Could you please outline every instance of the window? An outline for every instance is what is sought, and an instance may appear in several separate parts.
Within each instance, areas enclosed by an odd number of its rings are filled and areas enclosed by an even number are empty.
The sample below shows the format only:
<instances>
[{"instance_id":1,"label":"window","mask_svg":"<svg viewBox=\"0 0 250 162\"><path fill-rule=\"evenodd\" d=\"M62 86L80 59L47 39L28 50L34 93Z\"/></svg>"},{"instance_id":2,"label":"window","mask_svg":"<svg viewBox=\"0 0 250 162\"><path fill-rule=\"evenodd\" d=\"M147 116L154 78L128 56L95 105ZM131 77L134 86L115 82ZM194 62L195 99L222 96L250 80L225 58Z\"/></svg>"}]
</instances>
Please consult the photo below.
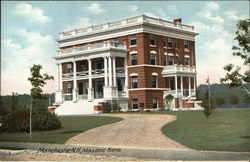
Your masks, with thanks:
<instances>
[{"instance_id":1,"label":"window","mask_svg":"<svg viewBox=\"0 0 250 162\"><path fill-rule=\"evenodd\" d=\"M131 65L137 65L137 54L131 54Z\"/></svg>"},{"instance_id":2,"label":"window","mask_svg":"<svg viewBox=\"0 0 250 162\"><path fill-rule=\"evenodd\" d=\"M98 69L103 69L104 67L103 63L104 65L104 62L102 61L96 61L95 64L95 68Z\"/></svg>"},{"instance_id":3,"label":"window","mask_svg":"<svg viewBox=\"0 0 250 162\"><path fill-rule=\"evenodd\" d=\"M185 57L184 60L184 65L189 65L190 59L187 57Z\"/></svg>"},{"instance_id":4,"label":"window","mask_svg":"<svg viewBox=\"0 0 250 162\"><path fill-rule=\"evenodd\" d=\"M152 65L156 65L156 54L152 53L151 54L151 63Z\"/></svg>"},{"instance_id":5,"label":"window","mask_svg":"<svg viewBox=\"0 0 250 162\"><path fill-rule=\"evenodd\" d=\"M132 102L133 109L138 109L138 99L133 99Z\"/></svg>"},{"instance_id":6,"label":"window","mask_svg":"<svg viewBox=\"0 0 250 162\"><path fill-rule=\"evenodd\" d=\"M138 83L137 76L132 76L131 79L132 86L130 87L134 88L138 88Z\"/></svg>"},{"instance_id":7,"label":"window","mask_svg":"<svg viewBox=\"0 0 250 162\"><path fill-rule=\"evenodd\" d=\"M114 38L116 39L113 39L115 46L116 47L118 47L120 43L120 42L119 38Z\"/></svg>"},{"instance_id":8,"label":"window","mask_svg":"<svg viewBox=\"0 0 250 162\"><path fill-rule=\"evenodd\" d=\"M164 64L166 67L167 63L167 55L164 55Z\"/></svg>"},{"instance_id":9,"label":"window","mask_svg":"<svg viewBox=\"0 0 250 162\"><path fill-rule=\"evenodd\" d=\"M178 47L178 40L176 38L174 41L174 48L177 49Z\"/></svg>"},{"instance_id":10,"label":"window","mask_svg":"<svg viewBox=\"0 0 250 162\"><path fill-rule=\"evenodd\" d=\"M67 82L67 93L72 93L72 86L71 82Z\"/></svg>"},{"instance_id":11,"label":"window","mask_svg":"<svg viewBox=\"0 0 250 162\"><path fill-rule=\"evenodd\" d=\"M164 41L163 44L164 42L164 47L167 47L167 39L168 38L164 37Z\"/></svg>"},{"instance_id":12,"label":"window","mask_svg":"<svg viewBox=\"0 0 250 162\"><path fill-rule=\"evenodd\" d=\"M153 88L157 88L158 86L158 82L157 78L159 78L155 75L152 75L152 86Z\"/></svg>"},{"instance_id":13,"label":"window","mask_svg":"<svg viewBox=\"0 0 250 162\"><path fill-rule=\"evenodd\" d=\"M171 48L172 48L173 45L172 38L168 38L168 47Z\"/></svg>"},{"instance_id":14,"label":"window","mask_svg":"<svg viewBox=\"0 0 250 162\"><path fill-rule=\"evenodd\" d=\"M159 99L155 98L153 100L153 105L152 105L154 109L158 108L158 100Z\"/></svg>"},{"instance_id":15,"label":"window","mask_svg":"<svg viewBox=\"0 0 250 162\"><path fill-rule=\"evenodd\" d=\"M85 71L85 64L82 62L80 65L80 71Z\"/></svg>"},{"instance_id":16,"label":"window","mask_svg":"<svg viewBox=\"0 0 250 162\"><path fill-rule=\"evenodd\" d=\"M130 45L132 46L137 44L136 35L131 35L131 43L130 41L131 44Z\"/></svg>"},{"instance_id":17,"label":"window","mask_svg":"<svg viewBox=\"0 0 250 162\"><path fill-rule=\"evenodd\" d=\"M178 66L179 62L179 57L180 56L176 55L176 63Z\"/></svg>"},{"instance_id":18,"label":"window","mask_svg":"<svg viewBox=\"0 0 250 162\"><path fill-rule=\"evenodd\" d=\"M68 64L67 63L66 68L67 73L72 73L72 64Z\"/></svg>"},{"instance_id":19,"label":"window","mask_svg":"<svg viewBox=\"0 0 250 162\"><path fill-rule=\"evenodd\" d=\"M189 49L189 41L188 40L184 40L184 47L185 49Z\"/></svg>"},{"instance_id":20,"label":"window","mask_svg":"<svg viewBox=\"0 0 250 162\"><path fill-rule=\"evenodd\" d=\"M156 45L156 36L152 34L150 34L150 45Z\"/></svg>"},{"instance_id":21,"label":"window","mask_svg":"<svg viewBox=\"0 0 250 162\"><path fill-rule=\"evenodd\" d=\"M173 56L169 56L169 65L173 65L174 63L174 57Z\"/></svg>"}]
</instances>

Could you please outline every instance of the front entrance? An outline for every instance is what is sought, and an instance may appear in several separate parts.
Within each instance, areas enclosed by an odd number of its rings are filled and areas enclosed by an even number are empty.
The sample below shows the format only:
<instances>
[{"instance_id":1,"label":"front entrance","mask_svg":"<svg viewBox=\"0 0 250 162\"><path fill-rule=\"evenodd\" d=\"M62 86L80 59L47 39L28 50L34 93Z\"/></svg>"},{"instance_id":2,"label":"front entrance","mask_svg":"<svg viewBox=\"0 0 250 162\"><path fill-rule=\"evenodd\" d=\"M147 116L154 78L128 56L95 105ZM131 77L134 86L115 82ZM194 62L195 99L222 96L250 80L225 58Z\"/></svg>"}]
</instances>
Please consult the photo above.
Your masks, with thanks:
<instances>
[{"instance_id":1,"label":"front entrance","mask_svg":"<svg viewBox=\"0 0 250 162\"><path fill-rule=\"evenodd\" d=\"M95 83L95 98L103 98L103 93L104 81L102 80L97 80Z\"/></svg>"}]
</instances>

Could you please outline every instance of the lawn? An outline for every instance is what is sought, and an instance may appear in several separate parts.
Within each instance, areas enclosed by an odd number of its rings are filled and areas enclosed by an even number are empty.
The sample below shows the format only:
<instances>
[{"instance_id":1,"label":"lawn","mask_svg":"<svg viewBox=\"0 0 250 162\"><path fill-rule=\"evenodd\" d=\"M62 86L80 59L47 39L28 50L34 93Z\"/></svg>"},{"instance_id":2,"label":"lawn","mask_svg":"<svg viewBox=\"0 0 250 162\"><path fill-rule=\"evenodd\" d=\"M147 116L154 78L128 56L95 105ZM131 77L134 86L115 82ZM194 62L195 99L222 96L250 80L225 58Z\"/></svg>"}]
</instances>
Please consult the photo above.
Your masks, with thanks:
<instances>
[{"instance_id":1,"label":"lawn","mask_svg":"<svg viewBox=\"0 0 250 162\"><path fill-rule=\"evenodd\" d=\"M207 119L204 115L202 111L198 111L176 112L167 112L168 114L177 115L177 120L169 124L165 125L162 129L163 133L167 136L191 148L199 150L227 151L250 152L250 110L214 110L211 116Z\"/></svg>"},{"instance_id":2,"label":"lawn","mask_svg":"<svg viewBox=\"0 0 250 162\"><path fill-rule=\"evenodd\" d=\"M1 133L0 136L0 141L24 142L29 142L50 143L56 143L61 144L65 143L68 139L78 134L93 128L112 123L117 122L122 120L121 118L109 117L88 116L72 116L70 117L59 117L60 120L62 125L62 128L56 130L48 131L39 131L33 132L32 137L32 138L29 137L29 133Z\"/></svg>"}]
</instances>

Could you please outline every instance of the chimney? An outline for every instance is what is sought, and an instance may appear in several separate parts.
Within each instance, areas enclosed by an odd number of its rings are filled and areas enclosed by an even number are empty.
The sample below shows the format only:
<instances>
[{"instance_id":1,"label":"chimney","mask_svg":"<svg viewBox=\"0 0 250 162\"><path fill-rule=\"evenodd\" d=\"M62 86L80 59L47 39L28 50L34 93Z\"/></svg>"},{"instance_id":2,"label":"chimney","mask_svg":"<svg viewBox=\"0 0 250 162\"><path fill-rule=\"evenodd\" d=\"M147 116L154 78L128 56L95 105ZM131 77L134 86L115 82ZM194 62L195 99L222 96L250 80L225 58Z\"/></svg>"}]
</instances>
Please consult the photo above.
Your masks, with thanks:
<instances>
[{"instance_id":1,"label":"chimney","mask_svg":"<svg viewBox=\"0 0 250 162\"><path fill-rule=\"evenodd\" d=\"M174 19L173 21L175 25L178 25L182 23L182 19L180 18L178 19Z\"/></svg>"}]
</instances>

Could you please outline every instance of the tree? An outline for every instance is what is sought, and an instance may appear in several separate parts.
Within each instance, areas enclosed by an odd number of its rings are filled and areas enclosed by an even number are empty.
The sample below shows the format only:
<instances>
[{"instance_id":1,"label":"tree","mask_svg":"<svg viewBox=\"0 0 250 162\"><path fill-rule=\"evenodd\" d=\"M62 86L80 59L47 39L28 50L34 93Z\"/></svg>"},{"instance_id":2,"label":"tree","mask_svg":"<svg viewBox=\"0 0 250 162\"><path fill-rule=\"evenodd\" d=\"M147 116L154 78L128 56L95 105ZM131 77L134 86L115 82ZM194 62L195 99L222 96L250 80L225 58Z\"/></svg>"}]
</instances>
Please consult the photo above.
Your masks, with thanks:
<instances>
[{"instance_id":1,"label":"tree","mask_svg":"<svg viewBox=\"0 0 250 162\"><path fill-rule=\"evenodd\" d=\"M42 89L46 83L46 81L55 79L51 76L46 73L42 75L41 73L40 75L40 72L42 68L42 66L40 65L36 65L34 64L30 69L31 73L31 77L27 79L31 82L32 87L31 91L31 95L33 99L42 99L44 98L43 94L43 90Z\"/></svg>"},{"instance_id":2,"label":"tree","mask_svg":"<svg viewBox=\"0 0 250 162\"><path fill-rule=\"evenodd\" d=\"M217 97L216 100L216 105L220 107L224 105L226 103L224 98L221 97Z\"/></svg>"},{"instance_id":3,"label":"tree","mask_svg":"<svg viewBox=\"0 0 250 162\"><path fill-rule=\"evenodd\" d=\"M211 115L212 111L212 110L214 107L214 102L212 98L210 98L210 104L209 101L209 94L210 93L206 92L203 98L202 103L202 107L204 107L204 113L207 118Z\"/></svg>"},{"instance_id":4,"label":"tree","mask_svg":"<svg viewBox=\"0 0 250 162\"><path fill-rule=\"evenodd\" d=\"M174 96L170 94L166 96L165 99L168 110L169 109L172 107L172 102L174 98Z\"/></svg>"},{"instance_id":5,"label":"tree","mask_svg":"<svg viewBox=\"0 0 250 162\"><path fill-rule=\"evenodd\" d=\"M12 92L11 101L11 110L14 111L17 109L18 101L18 94L13 92Z\"/></svg>"},{"instance_id":6,"label":"tree","mask_svg":"<svg viewBox=\"0 0 250 162\"><path fill-rule=\"evenodd\" d=\"M235 40L238 41L239 46L234 46L232 47L233 53L234 56L238 56L239 57L244 61L243 65L234 67L236 66L232 64L225 65L224 70L227 72L225 78L221 78L221 82L230 84L229 85L229 87L239 87L245 84L249 84L250 82L250 71L249 67L246 71L240 72L242 66L247 65L245 66L250 66L250 39L249 35L250 19L245 19L247 20L240 20L237 25L236 35ZM245 85L243 87L250 96L250 92Z\"/></svg>"},{"instance_id":7,"label":"tree","mask_svg":"<svg viewBox=\"0 0 250 162\"><path fill-rule=\"evenodd\" d=\"M233 105L233 108L235 108L235 106L239 104L239 97L235 95L233 95L229 97L229 103Z\"/></svg>"}]
</instances>

